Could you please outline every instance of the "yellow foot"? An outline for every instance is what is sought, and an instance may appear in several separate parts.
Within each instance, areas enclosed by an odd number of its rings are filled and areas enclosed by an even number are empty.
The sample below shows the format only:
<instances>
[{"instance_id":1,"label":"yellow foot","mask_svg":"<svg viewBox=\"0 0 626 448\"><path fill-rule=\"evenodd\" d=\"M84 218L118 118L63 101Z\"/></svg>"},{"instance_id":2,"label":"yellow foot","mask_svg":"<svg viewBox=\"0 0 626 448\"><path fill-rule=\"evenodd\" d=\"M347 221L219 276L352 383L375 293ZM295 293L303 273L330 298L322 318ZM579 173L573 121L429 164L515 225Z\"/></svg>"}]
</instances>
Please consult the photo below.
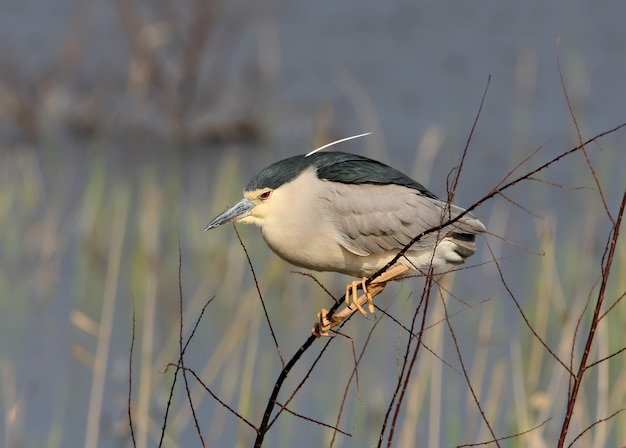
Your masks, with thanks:
<instances>
[{"instance_id":1,"label":"yellow foot","mask_svg":"<svg viewBox=\"0 0 626 448\"><path fill-rule=\"evenodd\" d=\"M311 330L312 334L319 338L321 336L331 336L329 330L339 325L361 307L367 301L365 295L360 296L355 303L354 301L350 306L346 306L329 317L328 314L328 310L323 308L317 315L317 321Z\"/></svg>"},{"instance_id":2,"label":"yellow foot","mask_svg":"<svg viewBox=\"0 0 626 448\"><path fill-rule=\"evenodd\" d=\"M346 306L342 309L328 317L328 310L323 309L317 315L318 320L314 325L311 331L316 337L325 336L330 336L329 330L334 327L340 324L358 310L367 318L368 314L362 306L367 302L369 314L375 314L375 308L373 302L373 298L382 292L385 287L387 282L407 272L408 268L402 265L396 265L375 279L368 285L366 285L367 278L354 281L347 285L345 297ZM360 286L365 293L359 297L357 291Z\"/></svg>"},{"instance_id":3,"label":"yellow foot","mask_svg":"<svg viewBox=\"0 0 626 448\"><path fill-rule=\"evenodd\" d=\"M328 318L328 311L324 307L321 312L317 313L317 317L318 321L314 325L311 331L313 335L318 338L322 336L330 336L330 333L328 332L333 326L331 322Z\"/></svg>"},{"instance_id":4,"label":"yellow foot","mask_svg":"<svg viewBox=\"0 0 626 448\"><path fill-rule=\"evenodd\" d=\"M375 310L374 309L372 297L368 290L366 284L367 278L363 277L362 280L353 281L346 286L345 301L347 306L349 307L351 303L354 303L363 316L367 317L369 315L367 313L359 303L358 300L358 295L357 291L359 286L360 286L366 295L368 300L367 301L370 314L374 314ZM352 301L349 299L352 295Z\"/></svg>"}]
</instances>

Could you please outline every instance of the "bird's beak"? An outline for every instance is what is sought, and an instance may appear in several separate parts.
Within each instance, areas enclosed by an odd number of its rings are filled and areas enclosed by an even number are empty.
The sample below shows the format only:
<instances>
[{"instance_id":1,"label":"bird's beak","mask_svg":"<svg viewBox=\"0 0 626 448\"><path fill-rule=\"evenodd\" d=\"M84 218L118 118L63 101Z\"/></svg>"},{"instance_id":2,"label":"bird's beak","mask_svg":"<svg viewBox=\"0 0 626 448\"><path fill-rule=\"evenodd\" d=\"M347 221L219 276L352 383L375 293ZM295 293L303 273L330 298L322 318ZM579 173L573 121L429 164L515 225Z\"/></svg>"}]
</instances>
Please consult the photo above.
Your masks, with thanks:
<instances>
[{"instance_id":1,"label":"bird's beak","mask_svg":"<svg viewBox=\"0 0 626 448\"><path fill-rule=\"evenodd\" d=\"M251 210L255 207L255 203L248 199L244 198L236 204L225 211L216 217L205 227L204 231L212 229L229 222L236 221L249 215Z\"/></svg>"}]
</instances>

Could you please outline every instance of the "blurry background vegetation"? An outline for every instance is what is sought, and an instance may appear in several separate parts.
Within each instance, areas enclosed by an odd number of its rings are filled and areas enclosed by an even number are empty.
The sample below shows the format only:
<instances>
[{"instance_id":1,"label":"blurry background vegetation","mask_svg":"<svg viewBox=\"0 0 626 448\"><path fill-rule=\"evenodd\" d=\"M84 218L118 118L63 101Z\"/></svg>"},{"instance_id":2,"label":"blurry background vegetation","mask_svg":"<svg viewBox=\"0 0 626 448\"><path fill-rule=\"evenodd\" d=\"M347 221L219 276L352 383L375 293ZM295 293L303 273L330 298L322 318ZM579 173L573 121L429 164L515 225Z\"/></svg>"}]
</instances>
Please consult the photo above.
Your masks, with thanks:
<instances>
[{"instance_id":1,"label":"blurry background vegetation","mask_svg":"<svg viewBox=\"0 0 626 448\"><path fill-rule=\"evenodd\" d=\"M493 78L455 201L466 206L481 197L534 148L552 139L528 168L578 143L562 92L555 60L557 39L567 87L585 138L610 128L626 119L626 4L618 1L440 2L314 1L6 0L0 6L0 444L8 447L129 446L126 406L132 310L137 318L132 403L138 446L156 446L172 374L162 370L177 359L178 316L178 240L181 245L186 329L209 298L215 296L188 352L187 362L224 401L257 424L280 366L243 252L229 227L202 234L208 220L238 199L251 174L269 163L341 137L371 130L374 135L341 146L399 167L445 198L446 178L461 153L489 73ZM539 333L563 359L568 359L574 325L597 278L609 223L587 166L580 153L546 172L545 180L577 189L564 189L537 182L523 184L509 196L533 214L499 198L477 210L496 238L488 237L512 288ZM553 416L543 428L507 442L506 446L552 446L563 416L567 376L531 337L504 290L492 262L448 276L452 292L474 306L453 319L472 381L498 436L524 431ZM490 439L461 375L425 351L415 374L397 433L397 446L448 446ZM307 338L315 314L329 299L310 279L296 274L265 247L256 229L241 228L283 353L288 356ZM334 446L372 446L396 380L396 347L407 338L389 319L381 321L359 369L359 391L352 386L340 426L353 437L339 436ZM351 340L337 340L291 406L296 412L333 424L353 365ZM578 431L626 406L626 360L622 355L590 374L573 425ZM250 446L254 433L198 388L192 391L208 446ZM588 148L613 214L626 184L626 137L621 131ZM270 435L266 446L327 446L331 430L284 414ZM181 389L177 389L164 446L200 446ZM626 311L622 304L603 323L593 355L595 360L623 346ZM410 318L420 281L395 284L376 300L402 320ZM626 417L622 414L588 432L578 446L621 446L626 444ZM429 329L425 342L445 361L459 368L444 324ZM359 351L373 322L356 315L345 328ZM341 293L346 277L322 273L316 276L333 292ZM626 290L626 275L617 275L610 285L611 302ZM622 243L614 269L626 273L626 249ZM441 301L435 299L429 323L442 319ZM305 359L292 380L295 386L311 360ZM471 264L491 260L483 246ZM451 299L452 312L466 307Z\"/></svg>"}]
</instances>

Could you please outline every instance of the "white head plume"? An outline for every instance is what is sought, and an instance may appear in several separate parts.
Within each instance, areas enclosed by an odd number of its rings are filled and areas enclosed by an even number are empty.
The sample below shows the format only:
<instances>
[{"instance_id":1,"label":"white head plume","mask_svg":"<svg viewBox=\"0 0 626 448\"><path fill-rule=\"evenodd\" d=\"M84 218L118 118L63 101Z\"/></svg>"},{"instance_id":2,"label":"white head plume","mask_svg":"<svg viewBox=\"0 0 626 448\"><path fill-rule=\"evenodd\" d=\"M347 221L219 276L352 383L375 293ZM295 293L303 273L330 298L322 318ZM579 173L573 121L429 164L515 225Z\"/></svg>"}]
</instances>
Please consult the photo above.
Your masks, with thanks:
<instances>
[{"instance_id":1,"label":"white head plume","mask_svg":"<svg viewBox=\"0 0 626 448\"><path fill-rule=\"evenodd\" d=\"M324 145L312 151L305 155L305 157L306 157L310 156L331 146L350 140L366 136L371 134L371 132L366 132L368 133L364 133L356 135L351 136L334 141Z\"/></svg>"}]
</instances>

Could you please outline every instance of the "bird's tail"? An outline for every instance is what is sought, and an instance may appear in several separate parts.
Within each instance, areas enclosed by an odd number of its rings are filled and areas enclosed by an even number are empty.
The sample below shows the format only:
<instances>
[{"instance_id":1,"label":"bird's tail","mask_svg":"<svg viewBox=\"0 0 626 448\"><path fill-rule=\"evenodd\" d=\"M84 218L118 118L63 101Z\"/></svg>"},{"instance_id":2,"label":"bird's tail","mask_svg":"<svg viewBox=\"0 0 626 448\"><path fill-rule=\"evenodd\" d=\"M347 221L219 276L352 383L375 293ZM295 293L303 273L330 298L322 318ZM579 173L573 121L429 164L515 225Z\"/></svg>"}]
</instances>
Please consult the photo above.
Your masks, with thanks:
<instances>
[{"instance_id":1,"label":"bird's tail","mask_svg":"<svg viewBox=\"0 0 626 448\"><path fill-rule=\"evenodd\" d=\"M480 220L470 213L466 213L461 219L450 226L450 230L444 239L451 243L453 250L458 257L451 257L454 259L447 261L457 264L463 263L465 260L476 252L476 235L480 234L486 231L484 224ZM451 206L450 214L453 218L466 211L458 206Z\"/></svg>"}]
</instances>

